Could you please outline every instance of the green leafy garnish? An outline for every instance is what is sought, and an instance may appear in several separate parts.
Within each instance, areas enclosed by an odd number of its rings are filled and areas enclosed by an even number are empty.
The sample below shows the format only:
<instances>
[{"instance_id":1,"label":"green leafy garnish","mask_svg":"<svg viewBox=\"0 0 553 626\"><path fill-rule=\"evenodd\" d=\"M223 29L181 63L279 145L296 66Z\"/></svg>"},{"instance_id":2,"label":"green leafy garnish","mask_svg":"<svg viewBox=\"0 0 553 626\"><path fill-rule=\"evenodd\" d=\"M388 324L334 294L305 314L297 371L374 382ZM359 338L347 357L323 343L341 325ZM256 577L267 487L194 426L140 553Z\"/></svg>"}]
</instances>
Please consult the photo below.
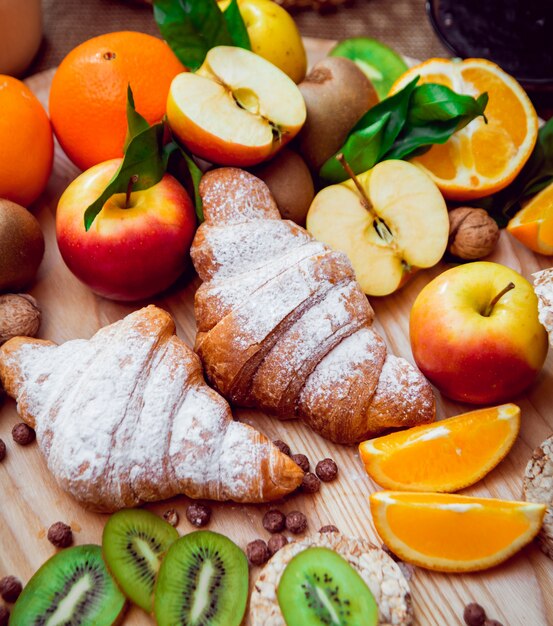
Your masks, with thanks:
<instances>
[{"instance_id":1,"label":"green leafy garnish","mask_svg":"<svg viewBox=\"0 0 553 626\"><path fill-rule=\"evenodd\" d=\"M482 94L476 99L470 96L458 94L446 86L435 84L424 84L417 87L418 75L400 91L382 101L368 111L359 121L351 131L343 147L334 155L324 163L320 171L321 177L330 182L341 182L347 179L347 174L336 158L338 154L342 153L356 175L371 168L380 161L391 159L406 159L428 150L433 144L445 142L458 130L480 115L485 119L484 112L488 99L487 93Z\"/></svg>"},{"instance_id":2,"label":"green leafy garnish","mask_svg":"<svg viewBox=\"0 0 553 626\"><path fill-rule=\"evenodd\" d=\"M86 210L84 216L85 228L87 232L105 204L114 194L127 192L131 178L136 177L132 186L133 191L145 190L159 182L165 173L165 166L163 156L163 145L164 123L158 123L144 130L132 138L126 150L122 163L103 192Z\"/></svg>"},{"instance_id":3,"label":"green leafy garnish","mask_svg":"<svg viewBox=\"0 0 553 626\"><path fill-rule=\"evenodd\" d=\"M127 91L127 103L126 107L127 125L127 131L124 146L124 151L126 150L132 138L141 132L149 128L150 125L144 117L136 111L132 89L129 83Z\"/></svg>"},{"instance_id":4,"label":"green leafy garnish","mask_svg":"<svg viewBox=\"0 0 553 626\"><path fill-rule=\"evenodd\" d=\"M246 49L251 50L251 44L246 26L239 10L238 4L237 0L231 0L230 4L224 12L224 17L234 45Z\"/></svg>"},{"instance_id":5,"label":"green leafy garnish","mask_svg":"<svg viewBox=\"0 0 553 626\"><path fill-rule=\"evenodd\" d=\"M165 147L169 155L167 170L184 185L194 200L196 215L199 223L204 221L202 200L199 191L199 186L203 173L187 150L173 137L173 140Z\"/></svg>"},{"instance_id":6,"label":"green leafy garnish","mask_svg":"<svg viewBox=\"0 0 553 626\"><path fill-rule=\"evenodd\" d=\"M222 12L216 0L154 0L154 17L162 35L181 62L192 71L196 71L202 64L208 51L215 46L224 45L234 46L251 49L250 42L246 27L238 8L237 0L232 0L226 11Z\"/></svg>"},{"instance_id":7,"label":"green leafy garnish","mask_svg":"<svg viewBox=\"0 0 553 626\"><path fill-rule=\"evenodd\" d=\"M164 121L151 126L135 109L132 91L129 85L127 96L127 121L128 127L125 151L122 163L102 193L86 210L84 214L85 231L88 231L107 201L115 194L126 193L128 198L130 192L148 189L159 182L167 171L171 157L175 153L183 160L184 166L180 168L179 180L190 178L192 182L192 188L195 198L196 212L201 222L203 218L198 187L202 173L194 161L182 148L173 141L164 146L163 142L166 125Z\"/></svg>"},{"instance_id":8,"label":"green leafy garnish","mask_svg":"<svg viewBox=\"0 0 553 626\"><path fill-rule=\"evenodd\" d=\"M518 175L512 183L494 195L478 200L478 206L485 208L496 221L500 227L504 227L508 222L522 207L522 202L539 192L553 182L553 117L539 129L537 142L531 155Z\"/></svg>"}]
</instances>

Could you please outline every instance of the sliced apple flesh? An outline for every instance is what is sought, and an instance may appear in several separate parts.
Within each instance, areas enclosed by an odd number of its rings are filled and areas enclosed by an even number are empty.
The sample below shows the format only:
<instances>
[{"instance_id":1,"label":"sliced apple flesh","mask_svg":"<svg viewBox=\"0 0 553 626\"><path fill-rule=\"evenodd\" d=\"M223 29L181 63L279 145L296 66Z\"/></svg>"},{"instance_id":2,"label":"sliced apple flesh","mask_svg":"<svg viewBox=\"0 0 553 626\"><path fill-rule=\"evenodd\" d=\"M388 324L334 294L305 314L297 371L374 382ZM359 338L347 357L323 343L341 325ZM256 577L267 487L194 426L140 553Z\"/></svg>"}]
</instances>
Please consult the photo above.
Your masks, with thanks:
<instances>
[{"instance_id":1,"label":"sliced apple flesh","mask_svg":"<svg viewBox=\"0 0 553 626\"><path fill-rule=\"evenodd\" d=\"M433 181L418 168L404 161L390 160L379 163L370 170L357 177L368 201L369 208L352 180L325 188L317 194L309 210L307 218L307 229L317 239L347 254L354 268L358 280L366 295L380 296L392 293L402 286L417 269L431 267L441 259L447 246L449 227L447 208L442 195Z\"/></svg>"},{"instance_id":2,"label":"sliced apple flesh","mask_svg":"<svg viewBox=\"0 0 553 626\"><path fill-rule=\"evenodd\" d=\"M209 51L203 64L196 73L182 73L173 80L168 96L167 113L169 123L174 133L194 154L209 161L224 165L248 166L262 162L274 154L297 134L306 120L306 107L301 93L293 81L283 72L261 57L249 51L237 47L219 46Z\"/></svg>"}]
</instances>

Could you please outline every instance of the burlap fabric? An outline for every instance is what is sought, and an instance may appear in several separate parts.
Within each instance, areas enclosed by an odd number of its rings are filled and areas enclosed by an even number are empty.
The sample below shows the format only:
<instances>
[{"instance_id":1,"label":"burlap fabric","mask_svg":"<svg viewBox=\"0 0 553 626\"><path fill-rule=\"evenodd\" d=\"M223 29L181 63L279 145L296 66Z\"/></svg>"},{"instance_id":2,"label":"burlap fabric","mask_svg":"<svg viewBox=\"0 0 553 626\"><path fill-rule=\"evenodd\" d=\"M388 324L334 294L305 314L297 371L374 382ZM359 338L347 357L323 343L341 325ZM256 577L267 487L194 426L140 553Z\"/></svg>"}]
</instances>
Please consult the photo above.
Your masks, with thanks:
<instances>
[{"instance_id":1,"label":"burlap fabric","mask_svg":"<svg viewBox=\"0 0 553 626\"><path fill-rule=\"evenodd\" d=\"M338 39L362 35L372 36L382 40L406 55L421 59L446 54L445 50L434 34L426 16L424 0L355 0L353 6L339 9L335 14L320 15L312 11L299 12L295 17L304 36ZM43 0L44 28L44 40L37 56L28 71L28 75L57 65L72 48L91 37L107 32L121 30L136 30L158 35L157 27L153 21L150 7L124 0Z\"/></svg>"}]
</instances>

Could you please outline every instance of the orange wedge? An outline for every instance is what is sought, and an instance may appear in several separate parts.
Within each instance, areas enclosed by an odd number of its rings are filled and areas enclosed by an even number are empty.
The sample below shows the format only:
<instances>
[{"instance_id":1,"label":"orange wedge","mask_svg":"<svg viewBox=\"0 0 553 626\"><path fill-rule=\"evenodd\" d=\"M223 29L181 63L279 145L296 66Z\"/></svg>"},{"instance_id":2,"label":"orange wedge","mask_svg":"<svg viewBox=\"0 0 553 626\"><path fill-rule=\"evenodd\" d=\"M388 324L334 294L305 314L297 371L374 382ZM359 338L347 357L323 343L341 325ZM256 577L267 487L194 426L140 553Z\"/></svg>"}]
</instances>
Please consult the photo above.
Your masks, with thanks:
<instances>
[{"instance_id":1,"label":"orange wedge","mask_svg":"<svg viewBox=\"0 0 553 626\"><path fill-rule=\"evenodd\" d=\"M423 155L413 158L412 162L423 168L434 180L446 198L454 200L468 200L494 193L508 185L516 176L530 155L537 139L538 119L532 103L519 83L495 64L483 59L468 59L461 61L442 59L431 59L410 69L398 79L389 92L394 94L419 74L421 83L433 83L444 84L459 93L475 96L487 91L489 99L485 112L488 124L480 117L474 120L463 129L455 133L445 144L435 145Z\"/></svg>"},{"instance_id":2,"label":"orange wedge","mask_svg":"<svg viewBox=\"0 0 553 626\"><path fill-rule=\"evenodd\" d=\"M453 492L473 484L494 468L508 453L517 437L520 427L520 408L513 403L481 409L429 424L397 432L361 443L359 449L366 471L373 480L386 489L420 491Z\"/></svg>"},{"instance_id":3,"label":"orange wedge","mask_svg":"<svg viewBox=\"0 0 553 626\"><path fill-rule=\"evenodd\" d=\"M535 252L546 255L553 255L553 182L527 203L508 224L507 229L511 234L527 247Z\"/></svg>"},{"instance_id":4,"label":"orange wedge","mask_svg":"<svg viewBox=\"0 0 553 626\"><path fill-rule=\"evenodd\" d=\"M532 503L479 498L447 494L382 491L370 495L370 503L373 520L380 537L391 550L404 561L432 570L450 572L465 572L486 569L504 561L532 540L540 529L546 509L545 505Z\"/></svg>"}]
</instances>

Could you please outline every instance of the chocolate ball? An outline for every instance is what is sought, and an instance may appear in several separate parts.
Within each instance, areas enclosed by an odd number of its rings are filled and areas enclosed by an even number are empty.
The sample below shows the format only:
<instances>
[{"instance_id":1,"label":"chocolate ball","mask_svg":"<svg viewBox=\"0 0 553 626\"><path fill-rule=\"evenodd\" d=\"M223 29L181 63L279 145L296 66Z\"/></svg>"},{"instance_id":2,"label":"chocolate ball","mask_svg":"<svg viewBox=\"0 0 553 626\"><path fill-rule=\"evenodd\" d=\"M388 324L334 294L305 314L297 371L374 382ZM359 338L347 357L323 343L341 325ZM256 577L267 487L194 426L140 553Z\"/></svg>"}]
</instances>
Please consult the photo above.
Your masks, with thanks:
<instances>
[{"instance_id":1,"label":"chocolate ball","mask_svg":"<svg viewBox=\"0 0 553 626\"><path fill-rule=\"evenodd\" d=\"M289 446L283 441L279 439L273 441L273 444L283 453L289 456L291 455L291 450Z\"/></svg>"},{"instance_id":2,"label":"chocolate ball","mask_svg":"<svg viewBox=\"0 0 553 626\"><path fill-rule=\"evenodd\" d=\"M286 517L286 527L291 533L296 534L300 534L304 532L307 528L307 518L302 512L298 511L293 511L288 513Z\"/></svg>"},{"instance_id":3,"label":"chocolate ball","mask_svg":"<svg viewBox=\"0 0 553 626\"><path fill-rule=\"evenodd\" d=\"M278 533L284 530L286 517L281 511L273 509L269 511L264 515L262 520L263 526L268 532L273 533Z\"/></svg>"},{"instance_id":4,"label":"chocolate ball","mask_svg":"<svg viewBox=\"0 0 553 626\"><path fill-rule=\"evenodd\" d=\"M14 576L6 576L0 580L0 595L4 601L11 603L15 602L18 598L22 591L22 585L19 579Z\"/></svg>"},{"instance_id":5,"label":"chocolate ball","mask_svg":"<svg viewBox=\"0 0 553 626\"><path fill-rule=\"evenodd\" d=\"M315 472L321 481L326 482L330 482L336 479L338 473L338 469L337 465L333 460L329 458L325 458L317 464Z\"/></svg>"},{"instance_id":6,"label":"chocolate ball","mask_svg":"<svg viewBox=\"0 0 553 626\"><path fill-rule=\"evenodd\" d=\"M338 528L334 525L324 525L326 526L322 526L319 530L319 533L340 532Z\"/></svg>"},{"instance_id":7,"label":"chocolate ball","mask_svg":"<svg viewBox=\"0 0 553 626\"><path fill-rule=\"evenodd\" d=\"M306 472L302 480L301 490L306 493L315 493L319 491L320 487L320 481L316 475L310 472Z\"/></svg>"},{"instance_id":8,"label":"chocolate ball","mask_svg":"<svg viewBox=\"0 0 553 626\"><path fill-rule=\"evenodd\" d=\"M55 523L49 528L47 536L48 540L55 546L59 548L65 548L70 546L73 542L73 536L71 527L61 521Z\"/></svg>"},{"instance_id":9,"label":"chocolate ball","mask_svg":"<svg viewBox=\"0 0 553 626\"><path fill-rule=\"evenodd\" d=\"M206 505L199 503L193 503L187 506L186 512L186 516L189 522L193 525L197 527L201 527L205 526L210 522L211 516L211 509Z\"/></svg>"},{"instance_id":10,"label":"chocolate ball","mask_svg":"<svg viewBox=\"0 0 553 626\"><path fill-rule=\"evenodd\" d=\"M306 455L302 454L295 454L291 456L292 460L305 472L308 472L310 468L310 464L308 459Z\"/></svg>"},{"instance_id":11,"label":"chocolate ball","mask_svg":"<svg viewBox=\"0 0 553 626\"><path fill-rule=\"evenodd\" d=\"M288 544L288 539L284 535L280 534L275 534L269 539L268 544L268 548L271 556L275 554L279 550Z\"/></svg>"},{"instance_id":12,"label":"chocolate ball","mask_svg":"<svg viewBox=\"0 0 553 626\"><path fill-rule=\"evenodd\" d=\"M34 441L36 437L35 431L26 424L22 422L15 425L12 430L12 436L14 441L18 444L24 446L28 445Z\"/></svg>"},{"instance_id":13,"label":"chocolate ball","mask_svg":"<svg viewBox=\"0 0 553 626\"><path fill-rule=\"evenodd\" d=\"M246 554L248 559L251 564L260 566L267 562L271 556L266 542L261 539L257 539L247 544L246 550Z\"/></svg>"},{"instance_id":14,"label":"chocolate ball","mask_svg":"<svg viewBox=\"0 0 553 626\"><path fill-rule=\"evenodd\" d=\"M465 623L469 626L483 626L486 619L486 615L485 611L482 606L476 603L469 603L464 610L463 616Z\"/></svg>"}]
</instances>

